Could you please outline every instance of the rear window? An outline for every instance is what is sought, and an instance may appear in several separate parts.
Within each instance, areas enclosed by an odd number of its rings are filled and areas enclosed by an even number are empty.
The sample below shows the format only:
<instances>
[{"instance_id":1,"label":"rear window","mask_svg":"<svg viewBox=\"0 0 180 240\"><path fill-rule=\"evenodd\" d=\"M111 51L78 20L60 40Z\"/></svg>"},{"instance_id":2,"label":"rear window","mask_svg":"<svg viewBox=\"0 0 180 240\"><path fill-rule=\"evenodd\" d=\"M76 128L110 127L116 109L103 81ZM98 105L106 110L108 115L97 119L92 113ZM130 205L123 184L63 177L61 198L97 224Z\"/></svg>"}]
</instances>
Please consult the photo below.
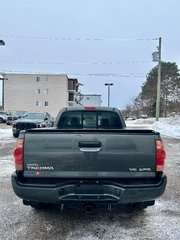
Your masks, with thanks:
<instances>
[{"instance_id":1,"label":"rear window","mask_svg":"<svg viewBox=\"0 0 180 240\"><path fill-rule=\"evenodd\" d=\"M105 129L122 128L121 120L120 119L118 114L114 112L102 111L70 111L68 112L64 112L61 116L58 126L60 128L88 128Z\"/></svg>"}]
</instances>

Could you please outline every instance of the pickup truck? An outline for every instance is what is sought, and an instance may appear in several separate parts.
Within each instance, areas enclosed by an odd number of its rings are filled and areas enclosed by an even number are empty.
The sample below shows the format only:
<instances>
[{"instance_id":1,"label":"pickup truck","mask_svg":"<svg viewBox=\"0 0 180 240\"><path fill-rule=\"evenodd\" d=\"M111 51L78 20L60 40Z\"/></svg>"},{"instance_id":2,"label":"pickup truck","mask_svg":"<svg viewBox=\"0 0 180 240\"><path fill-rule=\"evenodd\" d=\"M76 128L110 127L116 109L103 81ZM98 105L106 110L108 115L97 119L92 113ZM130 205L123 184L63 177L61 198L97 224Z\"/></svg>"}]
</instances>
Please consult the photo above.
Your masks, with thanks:
<instances>
[{"instance_id":1,"label":"pickup truck","mask_svg":"<svg viewBox=\"0 0 180 240\"><path fill-rule=\"evenodd\" d=\"M25 131L21 131L16 143L14 151L15 166L16 170L11 176L13 189L16 195L23 200L23 203L37 209L43 208L51 204L91 204L105 204L110 207L113 204L126 204L143 209L154 204L156 199L162 195L166 187L167 177L163 173L165 161L165 152L161 138L159 133L148 129L128 129L119 110L115 108L86 106L87 107L68 107L61 110L56 119L54 127L43 129L29 129Z\"/></svg>"},{"instance_id":2,"label":"pickup truck","mask_svg":"<svg viewBox=\"0 0 180 240\"><path fill-rule=\"evenodd\" d=\"M52 118L49 113L45 112L26 112L26 113L23 117L19 119L14 121L12 124L12 129L13 135L16 139L18 137L21 130L26 130L32 128L40 128L49 127L53 126L53 122Z\"/></svg>"}]
</instances>

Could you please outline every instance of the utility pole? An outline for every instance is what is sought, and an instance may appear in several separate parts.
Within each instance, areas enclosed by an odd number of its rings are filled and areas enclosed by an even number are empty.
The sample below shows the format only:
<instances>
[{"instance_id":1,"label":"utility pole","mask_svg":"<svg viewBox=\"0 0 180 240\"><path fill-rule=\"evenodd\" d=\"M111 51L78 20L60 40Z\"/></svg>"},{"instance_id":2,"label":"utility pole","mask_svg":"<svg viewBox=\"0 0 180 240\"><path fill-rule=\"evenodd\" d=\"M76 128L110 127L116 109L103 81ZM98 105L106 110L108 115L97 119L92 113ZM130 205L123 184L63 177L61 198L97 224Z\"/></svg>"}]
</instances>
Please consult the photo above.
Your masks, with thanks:
<instances>
[{"instance_id":1,"label":"utility pole","mask_svg":"<svg viewBox=\"0 0 180 240\"><path fill-rule=\"evenodd\" d=\"M160 36L159 40L158 53L158 73L157 88L157 92L156 107L156 121L159 121L160 109L160 103L161 87L161 42L162 40Z\"/></svg>"}]
</instances>

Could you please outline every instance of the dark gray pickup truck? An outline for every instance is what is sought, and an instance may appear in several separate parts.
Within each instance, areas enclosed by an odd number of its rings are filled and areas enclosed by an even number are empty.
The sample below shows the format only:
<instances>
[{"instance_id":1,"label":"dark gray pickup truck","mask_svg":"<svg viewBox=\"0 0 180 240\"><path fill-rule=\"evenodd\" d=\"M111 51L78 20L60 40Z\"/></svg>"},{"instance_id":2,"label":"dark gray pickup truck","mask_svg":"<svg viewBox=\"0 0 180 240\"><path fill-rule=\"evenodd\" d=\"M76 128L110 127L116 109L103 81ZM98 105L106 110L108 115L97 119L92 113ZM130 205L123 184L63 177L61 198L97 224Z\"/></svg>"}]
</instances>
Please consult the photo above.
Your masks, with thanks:
<instances>
[{"instance_id":1,"label":"dark gray pickup truck","mask_svg":"<svg viewBox=\"0 0 180 240\"><path fill-rule=\"evenodd\" d=\"M125 123L119 110L115 108L101 107L69 107L61 110L56 119L55 127L47 129L31 129L21 132L18 139L14 150L14 154L16 170L12 175L12 184L15 194L22 199L25 205L29 205L35 208L41 208L51 204L79 203L84 204L93 204L104 203L108 205L113 204L129 204L141 208L145 208L154 204L156 198L162 195L166 186L167 178L163 173L165 158L165 153L162 141L159 133L152 130L140 129L130 129L126 128Z\"/></svg>"}]
</instances>

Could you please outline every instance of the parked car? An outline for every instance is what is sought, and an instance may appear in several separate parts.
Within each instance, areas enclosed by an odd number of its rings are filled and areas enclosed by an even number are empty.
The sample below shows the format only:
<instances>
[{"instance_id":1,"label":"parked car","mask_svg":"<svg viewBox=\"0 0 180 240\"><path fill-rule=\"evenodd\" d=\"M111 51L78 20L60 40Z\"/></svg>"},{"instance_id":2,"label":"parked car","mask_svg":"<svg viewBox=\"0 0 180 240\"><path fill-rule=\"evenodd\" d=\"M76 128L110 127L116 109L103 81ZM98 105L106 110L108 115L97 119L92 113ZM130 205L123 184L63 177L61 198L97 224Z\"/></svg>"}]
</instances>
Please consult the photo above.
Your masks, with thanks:
<instances>
[{"instance_id":1,"label":"parked car","mask_svg":"<svg viewBox=\"0 0 180 240\"><path fill-rule=\"evenodd\" d=\"M136 117L129 117L125 119L128 121L135 120L136 120Z\"/></svg>"},{"instance_id":2,"label":"parked car","mask_svg":"<svg viewBox=\"0 0 180 240\"><path fill-rule=\"evenodd\" d=\"M39 128L52 127L53 125L53 123L52 118L49 113L45 112L26 112L26 113L22 118L15 121L14 120L12 127L13 135L16 139L18 137L21 130L25 130L33 128Z\"/></svg>"},{"instance_id":3,"label":"parked car","mask_svg":"<svg viewBox=\"0 0 180 240\"><path fill-rule=\"evenodd\" d=\"M47 204L64 204L68 202L85 205L89 204L93 205L102 203L108 206L112 204L128 204L141 209L155 204L155 199L162 195L166 187L167 177L163 172L165 161L165 152L161 138L159 133L149 129L127 129L119 109L104 107L68 107L61 110L57 117L53 128L45 129L30 129L26 131L22 131L19 136L14 151L14 155L16 171L12 175L12 184L15 194L22 199L24 204L38 209L47 206Z\"/></svg>"},{"instance_id":4,"label":"parked car","mask_svg":"<svg viewBox=\"0 0 180 240\"><path fill-rule=\"evenodd\" d=\"M10 116L7 117L6 124L8 125L12 125L13 121L14 121L21 118L25 115L26 111L17 111L13 112Z\"/></svg>"},{"instance_id":5,"label":"parked car","mask_svg":"<svg viewBox=\"0 0 180 240\"><path fill-rule=\"evenodd\" d=\"M149 118L148 117L148 115L144 114L140 115L140 118L145 119Z\"/></svg>"},{"instance_id":6,"label":"parked car","mask_svg":"<svg viewBox=\"0 0 180 240\"><path fill-rule=\"evenodd\" d=\"M11 113L7 112L1 111L0 114L0 123L5 123L6 122L8 117L10 114Z\"/></svg>"}]
</instances>

